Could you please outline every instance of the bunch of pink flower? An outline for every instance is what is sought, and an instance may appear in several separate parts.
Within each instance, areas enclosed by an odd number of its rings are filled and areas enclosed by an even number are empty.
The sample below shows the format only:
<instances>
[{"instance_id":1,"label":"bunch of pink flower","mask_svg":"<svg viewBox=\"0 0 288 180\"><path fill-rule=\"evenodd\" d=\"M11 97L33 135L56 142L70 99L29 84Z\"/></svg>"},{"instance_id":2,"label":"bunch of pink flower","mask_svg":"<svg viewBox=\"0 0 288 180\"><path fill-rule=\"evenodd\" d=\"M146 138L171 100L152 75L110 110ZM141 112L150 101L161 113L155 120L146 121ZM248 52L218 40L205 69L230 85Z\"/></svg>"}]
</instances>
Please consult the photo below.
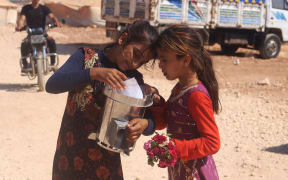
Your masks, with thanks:
<instances>
[{"instance_id":1,"label":"bunch of pink flower","mask_svg":"<svg viewBox=\"0 0 288 180\"><path fill-rule=\"evenodd\" d=\"M177 156L176 149L174 142L170 140L169 135L166 136L156 133L156 135L150 140L144 143L144 149L145 149L148 156L148 164L152 166L153 166L155 165L153 164L158 162L158 167L162 168L169 167L167 166L173 167L177 160Z\"/></svg>"}]
</instances>

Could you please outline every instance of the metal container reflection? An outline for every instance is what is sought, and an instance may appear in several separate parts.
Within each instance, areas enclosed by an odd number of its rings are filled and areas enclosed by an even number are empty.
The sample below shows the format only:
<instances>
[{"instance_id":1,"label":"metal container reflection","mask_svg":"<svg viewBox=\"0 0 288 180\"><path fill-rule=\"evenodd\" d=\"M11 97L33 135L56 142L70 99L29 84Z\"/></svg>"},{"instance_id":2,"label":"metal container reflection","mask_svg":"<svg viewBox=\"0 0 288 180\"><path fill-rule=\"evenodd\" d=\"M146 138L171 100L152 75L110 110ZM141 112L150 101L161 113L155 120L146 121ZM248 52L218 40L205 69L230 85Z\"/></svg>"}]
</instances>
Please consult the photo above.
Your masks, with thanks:
<instances>
[{"instance_id":1,"label":"metal container reflection","mask_svg":"<svg viewBox=\"0 0 288 180\"><path fill-rule=\"evenodd\" d=\"M106 95L106 102L102 114L102 120L100 128L97 130L95 139L100 146L108 150L115 152L123 152L128 155L134 148L134 144L129 143L126 139L126 126L131 119L138 118L143 118L145 111L146 107L151 106L153 102L153 98L152 94L148 93L141 87L143 95L143 99L139 99L126 96L121 94L106 86L104 90L104 94Z\"/></svg>"}]
</instances>

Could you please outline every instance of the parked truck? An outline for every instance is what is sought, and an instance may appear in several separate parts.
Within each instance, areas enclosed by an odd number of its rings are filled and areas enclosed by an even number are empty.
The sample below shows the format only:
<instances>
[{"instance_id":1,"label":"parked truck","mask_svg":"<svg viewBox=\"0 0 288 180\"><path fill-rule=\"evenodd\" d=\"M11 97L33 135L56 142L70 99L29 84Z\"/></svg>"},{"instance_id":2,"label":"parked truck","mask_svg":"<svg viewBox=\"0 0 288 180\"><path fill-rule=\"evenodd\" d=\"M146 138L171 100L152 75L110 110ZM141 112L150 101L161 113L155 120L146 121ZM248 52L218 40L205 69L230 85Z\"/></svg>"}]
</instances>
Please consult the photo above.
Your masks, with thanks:
<instances>
[{"instance_id":1,"label":"parked truck","mask_svg":"<svg viewBox=\"0 0 288 180\"><path fill-rule=\"evenodd\" d=\"M209 36L208 44L211 45L217 43L221 46L221 50L227 54L232 54L236 52L239 47L246 48L253 48L259 50L261 58L268 59L277 57L281 48L281 44L288 41L288 0L102 0L101 11L102 18L106 21L106 35L113 38L122 28L138 19L144 19L150 21L150 23L161 30L172 24L186 24L191 27L198 28L202 28L206 29Z\"/></svg>"}]
</instances>

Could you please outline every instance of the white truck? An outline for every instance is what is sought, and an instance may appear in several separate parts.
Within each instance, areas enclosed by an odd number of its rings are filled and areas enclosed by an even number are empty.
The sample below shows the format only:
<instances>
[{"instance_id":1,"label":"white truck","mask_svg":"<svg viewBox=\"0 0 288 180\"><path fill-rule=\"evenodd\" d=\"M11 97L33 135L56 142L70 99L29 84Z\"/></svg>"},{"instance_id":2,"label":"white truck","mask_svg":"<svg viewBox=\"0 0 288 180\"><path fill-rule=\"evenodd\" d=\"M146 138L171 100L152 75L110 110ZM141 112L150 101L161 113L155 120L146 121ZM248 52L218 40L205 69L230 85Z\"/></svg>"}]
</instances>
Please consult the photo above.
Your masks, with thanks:
<instances>
[{"instance_id":1,"label":"white truck","mask_svg":"<svg viewBox=\"0 0 288 180\"><path fill-rule=\"evenodd\" d=\"M220 44L222 51L227 54L232 54L236 52L239 47L252 48L259 50L261 58L268 59L277 57L281 48L281 44L288 41L288 0L102 0L101 11L102 18L106 21L106 36L112 37L120 31L122 27L138 19L144 19L150 21L150 23L161 30L166 27L173 24L186 24L191 27L198 28L205 28L209 34L209 46L216 43Z\"/></svg>"}]
</instances>

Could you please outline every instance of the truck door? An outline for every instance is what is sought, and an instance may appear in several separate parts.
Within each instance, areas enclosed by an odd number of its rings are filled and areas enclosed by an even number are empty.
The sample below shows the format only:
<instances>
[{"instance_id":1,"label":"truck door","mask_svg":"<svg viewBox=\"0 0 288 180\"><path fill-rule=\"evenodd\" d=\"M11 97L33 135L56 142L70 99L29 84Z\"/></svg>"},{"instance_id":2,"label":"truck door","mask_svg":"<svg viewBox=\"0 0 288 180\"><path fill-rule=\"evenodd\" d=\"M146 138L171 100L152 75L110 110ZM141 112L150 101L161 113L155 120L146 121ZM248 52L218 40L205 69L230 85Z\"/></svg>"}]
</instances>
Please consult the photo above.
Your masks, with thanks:
<instances>
[{"instance_id":1,"label":"truck door","mask_svg":"<svg viewBox=\"0 0 288 180\"><path fill-rule=\"evenodd\" d=\"M271 0L269 4L268 5L267 22L266 28L273 28L280 29L282 33L283 41L288 41L288 0Z\"/></svg>"}]
</instances>

